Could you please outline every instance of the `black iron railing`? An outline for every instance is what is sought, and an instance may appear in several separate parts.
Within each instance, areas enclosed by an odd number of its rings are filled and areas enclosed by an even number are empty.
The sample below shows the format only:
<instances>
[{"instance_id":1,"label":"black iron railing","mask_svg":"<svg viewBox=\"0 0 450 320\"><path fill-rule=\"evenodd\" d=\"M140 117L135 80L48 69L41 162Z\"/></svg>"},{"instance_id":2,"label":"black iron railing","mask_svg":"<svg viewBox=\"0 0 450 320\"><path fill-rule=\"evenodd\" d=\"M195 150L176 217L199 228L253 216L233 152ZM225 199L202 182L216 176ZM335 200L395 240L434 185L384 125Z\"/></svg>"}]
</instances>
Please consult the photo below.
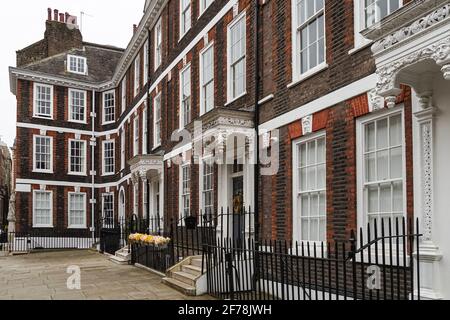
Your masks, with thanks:
<instances>
[{"instance_id":1,"label":"black iron railing","mask_svg":"<svg viewBox=\"0 0 450 320\"><path fill-rule=\"evenodd\" d=\"M217 238L215 244L205 244L205 255L207 275L208 293L220 299L249 300L368 300L408 300L420 297L419 285L419 261L413 257L415 253L418 258L418 243L421 236L410 222L408 231L405 219L398 219L394 221L382 219L381 228L375 222L365 230L360 230L357 240L354 232L350 241L336 241L332 243L275 241L269 240L262 241L257 247L254 239L250 237L241 240L229 238ZM386 231L384 226L389 226Z\"/></svg>"}]
</instances>

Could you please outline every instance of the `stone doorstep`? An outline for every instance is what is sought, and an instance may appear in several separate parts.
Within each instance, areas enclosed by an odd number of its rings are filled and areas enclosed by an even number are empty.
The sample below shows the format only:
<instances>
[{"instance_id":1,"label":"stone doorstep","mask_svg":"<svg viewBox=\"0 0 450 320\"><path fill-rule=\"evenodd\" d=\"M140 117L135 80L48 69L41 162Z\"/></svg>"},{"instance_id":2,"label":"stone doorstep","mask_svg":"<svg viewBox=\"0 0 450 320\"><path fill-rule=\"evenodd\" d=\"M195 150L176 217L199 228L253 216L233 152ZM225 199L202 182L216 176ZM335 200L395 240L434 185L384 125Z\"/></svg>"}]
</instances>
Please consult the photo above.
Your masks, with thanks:
<instances>
[{"instance_id":1,"label":"stone doorstep","mask_svg":"<svg viewBox=\"0 0 450 320\"><path fill-rule=\"evenodd\" d=\"M201 276L202 269L203 268L192 265L182 265L182 271L186 273L189 273L193 275L198 277Z\"/></svg>"},{"instance_id":2,"label":"stone doorstep","mask_svg":"<svg viewBox=\"0 0 450 320\"><path fill-rule=\"evenodd\" d=\"M190 286L195 287L196 285L196 281L198 277L199 276L192 275L192 274L181 271L174 271L171 276L175 279L181 282L183 282Z\"/></svg>"},{"instance_id":3,"label":"stone doorstep","mask_svg":"<svg viewBox=\"0 0 450 320\"><path fill-rule=\"evenodd\" d=\"M182 293L187 296L196 296L196 288L189 285L185 283L172 278L167 278L167 277L162 279L162 282L168 286Z\"/></svg>"}]
</instances>

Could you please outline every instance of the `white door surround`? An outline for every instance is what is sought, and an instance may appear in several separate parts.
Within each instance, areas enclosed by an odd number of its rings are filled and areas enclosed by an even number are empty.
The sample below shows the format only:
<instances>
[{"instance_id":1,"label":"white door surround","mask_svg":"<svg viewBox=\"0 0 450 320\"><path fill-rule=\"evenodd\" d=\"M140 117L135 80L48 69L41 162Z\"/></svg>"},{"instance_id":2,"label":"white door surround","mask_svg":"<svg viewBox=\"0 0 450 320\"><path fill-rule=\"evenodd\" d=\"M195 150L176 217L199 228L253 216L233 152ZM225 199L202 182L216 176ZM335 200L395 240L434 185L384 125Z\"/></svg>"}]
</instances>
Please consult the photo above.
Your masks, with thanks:
<instances>
[{"instance_id":1,"label":"white door surround","mask_svg":"<svg viewBox=\"0 0 450 320\"><path fill-rule=\"evenodd\" d=\"M401 93L400 84L406 84L412 88L413 120L414 214L420 221L420 230L423 234L419 249L420 271L421 280L420 289L422 299L433 299L450 298L450 276L449 265L441 258L450 252L450 239L448 232L446 195L441 192L446 186L444 180L450 179L450 172L447 166L438 164L448 162L446 151L449 140L437 138L450 130L450 105L445 97L450 88L450 29L450 5L447 0L415 2L398 11L380 24L363 32L364 35L375 42L372 47L377 69L378 80L375 90L376 94L384 98L389 108L395 107L397 96Z\"/></svg>"}]
</instances>

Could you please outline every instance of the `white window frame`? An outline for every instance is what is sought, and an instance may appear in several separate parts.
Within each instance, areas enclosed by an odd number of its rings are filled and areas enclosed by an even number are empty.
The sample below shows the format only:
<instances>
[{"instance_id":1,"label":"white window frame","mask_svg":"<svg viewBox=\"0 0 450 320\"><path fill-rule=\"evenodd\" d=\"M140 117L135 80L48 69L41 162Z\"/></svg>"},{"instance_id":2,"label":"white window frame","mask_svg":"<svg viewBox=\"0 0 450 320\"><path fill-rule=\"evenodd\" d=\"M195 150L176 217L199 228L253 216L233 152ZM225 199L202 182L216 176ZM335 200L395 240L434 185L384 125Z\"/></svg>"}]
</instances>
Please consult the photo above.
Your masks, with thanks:
<instances>
[{"instance_id":1,"label":"white window frame","mask_svg":"<svg viewBox=\"0 0 450 320\"><path fill-rule=\"evenodd\" d=\"M214 192L215 170L215 166L214 157L210 156L207 156L200 159L199 168L199 208L201 208L202 215L205 216L206 213L204 199L204 193L207 192L211 192L213 193L213 197L212 210L211 214L215 214ZM204 186L204 181L205 175L204 177L205 169L205 162L208 162L206 161L210 161L212 166L212 171L211 176L212 176L211 189L205 191ZM201 220L199 222L201 225Z\"/></svg>"},{"instance_id":2,"label":"white window frame","mask_svg":"<svg viewBox=\"0 0 450 320\"><path fill-rule=\"evenodd\" d=\"M135 183L137 184L133 184L133 214L139 216L139 183Z\"/></svg>"},{"instance_id":3,"label":"white window frame","mask_svg":"<svg viewBox=\"0 0 450 320\"><path fill-rule=\"evenodd\" d=\"M189 197L189 206L188 211L189 215L187 216L190 216L191 212L191 208L192 180L192 170L191 163L189 162L185 162L179 166L179 218L181 219L185 217L185 212L184 201L185 197ZM184 193L184 185L183 187L184 181L183 173L184 168L189 168L189 180L185 180L189 182L189 193Z\"/></svg>"},{"instance_id":4,"label":"white window frame","mask_svg":"<svg viewBox=\"0 0 450 320\"><path fill-rule=\"evenodd\" d=\"M126 107L127 95L127 76L125 75L121 83L121 113L122 115L125 111L127 106Z\"/></svg>"},{"instance_id":5,"label":"white window frame","mask_svg":"<svg viewBox=\"0 0 450 320\"><path fill-rule=\"evenodd\" d=\"M69 95L68 99L69 107L69 121L72 122L86 124L87 122L87 91L74 89L69 88ZM74 119L73 114L73 106L74 108L73 101L73 96L75 93L82 94L84 97L83 105L77 106L79 107L84 107L83 120L80 120Z\"/></svg>"},{"instance_id":6,"label":"white window frame","mask_svg":"<svg viewBox=\"0 0 450 320\"><path fill-rule=\"evenodd\" d=\"M140 50L139 53L136 57L134 63L134 94L135 98L139 93L140 91L140 77L141 67L141 63Z\"/></svg>"},{"instance_id":7,"label":"white window frame","mask_svg":"<svg viewBox=\"0 0 450 320\"><path fill-rule=\"evenodd\" d=\"M199 17L202 16L205 11L211 6L214 1L215 0L199 0Z\"/></svg>"},{"instance_id":8,"label":"white window frame","mask_svg":"<svg viewBox=\"0 0 450 320\"><path fill-rule=\"evenodd\" d=\"M147 180L143 180L145 181L142 181L142 218L145 219L146 219L148 213L149 216L149 204L148 199L150 188Z\"/></svg>"},{"instance_id":9,"label":"white window frame","mask_svg":"<svg viewBox=\"0 0 450 320\"><path fill-rule=\"evenodd\" d=\"M143 118L142 122L143 126L142 135L142 154L145 155L148 153L148 108L146 108L143 110L143 114L142 118Z\"/></svg>"},{"instance_id":10,"label":"white window frame","mask_svg":"<svg viewBox=\"0 0 450 320\"><path fill-rule=\"evenodd\" d=\"M324 8L315 13L315 14L303 22L301 26L299 26L299 18L297 15L297 4L299 0L291 0L292 24L292 83L288 87L302 81L323 70L328 67L327 60L327 54L326 21L326 1L324 0ZM302 73L301 70L300 45L298 39L298 34L299 30L308 25L312 21L316 20L316 19L323 14L324 24L324 61Z\"/></svg>"},{"instance_id":11,"label":"white window frame","mask_svg":"<svg viewBox=\"0 0 450 320\"><path fill-rule=\"evenodd\" d=\"M406 157L406 152L404 108L403 104L391 109L386 109L364 117L357 119L356 124L356 136L357 172L357 224L358 228L363 228L365 237L366 237L367 229L368 217L366 213L366 206L364 184L365 186L365 175L364 152L365 148L364 131L364 126L368 123L382 119L387 117L391 117L397 114L401 115L402 123L401 121L402 129L402 142L403 146L402 153L403 156L402 161L403 196L403 205L404 217L407 217L407 190Z\"/></svg>"},{"instance_id":12,"label":"white window frame","mask_svg":"<svg viewBox=\"0 0 450 320\"><path fill-rule=\"evenodd\" d=\"M373 41L365 38L360 32L366 29L366 23L365 4L365 0L354 0L354 49L350 50L350 54L359 50L371 44ZM403 1L399 0L399 8L403 7Z\"/></svg>"},{"instance_id":13,"label":"white window frame","mask_svg":"<svg viewBox=\"0 0 450 320\"><path fill-rule=\"evenodd\" d=\"M155 48L154 68L155 71L159 68L162 62L162 19L161 16L155 26L155 33L154 38L155 36L155 45L154 50Z\"/></svg>"},{"instance_id":14,"label":"white window frame","mask_svg":"<svg viewBox=\"0 0 450 320\"><path fill-rule=\"evenodd\" d=\"M87 143L85 140L77 139L69 139L68 142L68 174L71 175L83 175L83 176L87 175ZM84 149L83 156L84 161L82 164L82 166L84 170L80 172L74 171L72 171L72 150L71 146L72 142L78 142L83 144L84 145Z\"/></svg>"},{"instance_id":15,"label":"white window frame","mask_svg":"<svg viewBox=\"0 0 450 320\"><path fill-rule=\"evenodd\" d=\"M121 170L123 170L125 169L126 155L126 141L125 128L124 126L121 130L121 137L120 135L121 143Z\"/></svg>"},{"instance_id":16,"label":"white window frame","mask_svg":"<svg viewBox=\"0 0 450 320\"><path fill-rule=\"evenodd\" d=\"M154 112L153 119L153 149L155 149L160 146L161 146L162 140L162 95L160 92L154 99L154 105L153 103L154 109L153 107ZM157 110L157 100L159 105L160 116L158 119L156 118ZM157 137L157 129L159 126L159 137Z\"/></svg>"},{"instance_id":17,"label":"white window frame","mask_svg":"<svg viewBox=\"0 0 450 320\"><path fill-rule=\"evenodd\" d=\"M33 172L40 173L53 173L53 137L49 136L39 135L33 135ZM36 138L42 138L49 139L50 143L50 168L48 169L38 169L36 166Z\"/></svg>"},{"instance_id":18,"label":"white window frame","mask_svg":"<svg viewBox=\"0 0 450 320\"><path fill-rule=\"evenodd\" d=\"M102 174L103 176L107 176L114 175L115 173L115 140L111 139L110 139L102 142ZM111 143L112 143L113 147L113 158L112 156L113 164L113 171L111 172L107 172L105 171L106 165L105 150L105 145Z\"/></svg>"},{"instance_id":19,"label":"white window frame","mask_svg":"<svg viewBox=\"0 0 450 320\"><path fill-rule=\"evenodd\" d=\"M107 193L103 193L102 196L102 212L103 224L104 228L106 226L113 227L114 225L115 218L114 214L115 206L114 198L114 194L113 192L109 192ZM111 224L105 223L106 219L105 214L105 198L109 196L113 197L112 198L112 219Z\"/></svg>"},{"instance_id":20,"label":"white window frame","mask_svg":"<svg viewBox=\"0 0 450 320\"><path fill-rule=\"evenodd\" d=\"M179 27L180 35L179 39L181 40L187 33L192 27L192 5L191 0L187 1L189 5L184 8L183 7L183 1L185 0L179 0L180 5L179 6L180 10L179 19ZM184 26L182 22L184 21L183 18L185 14L189 14L189 21L190 21L189 25L184 28Z\"/></svg>"},{"instance_id":21,"label":"white window frame","mask_svg":"<svg viewBox=\"0 0 450 320\"><path fill-rule=\"evenodd\" d=\"M247 94L247 48L246 37L247 33L246 26L246 12L244 11L235 18L233 20L227 27L227 103L225 104L229 104ZM243 57L244 65L244 75L243 79L244 83L244 88L243 92L234 96L233 95L232 75L231 68L231 30L236 24L241 22L242 20L244 24L244 34L243 38L245 42Z\"/></svg>"},{"instance_id":22,"label":"white window frame","mask_svg":"<svg viewBox=\"0 0 450 320\"><path fill-rule=\"evenodd\" d=\"M87 203L86 198L87 200L87 195L86 193L78 192L69 192L68 195L68 229L86 229L87 227ZM84 222L83 224L71 224L71 210L72 212L71 203L71 196L75 196L73 195L81 196L83 197L84 207L83 205L84 210L83 214Z\"/></svg>"},{"instance_id":23,"label":"white window frame","mask_svg":"<svg viewBox=\"0 0 450 320\"><path fill-rule=\"evenodd\" d=\"M54 93L53 86L39 83L34 83L33 88L33 117L36 118L40 118L49 120L53 120L54 118L53 113L54 97ZM50 89L50 114L48 115L43 113L39 113L38 110L37 96L38 87L47 88L45 89Z\"/></svg>"},{"instance_id":24,"label":"white window frame","mask_svg":"<svg viewBox=\"0 0 450 320\"><path fill-rule=\"evenodd\" d=\"M139 153L140 132L139 123L139 116L137 116L134 118L133 125L133 156L137 156Z\"/></svg>"},{"instance_id":25,"label":"white window frame","mask_svg":"<svg viewBox=\"0 0 450 320\"><path fill-rule=\"evenodd\" d=\"M53 191L41 190L34 190L33 193L33 228L53 228ZM50 223L48 224L37 224L36 221L36 211L35 213L36 207L36 194L39 193L46 193L50 194Z\"/></svg>"},{"instance_id":26,"label":"white window frame","mask_svg":"<svg viewBox=\"0 0 450 320\"><path fill-rule=\"evenodd\" d=\"M84 57L72 55L67 55L67 71L71 73L83 75L87 75L88 72L87 59ZM77 69L77 70L75 70L71 69L71 59L76 59ZM84 72L78 70L79 68L79 64L80 60L82 62L84 70Z\"/></svg>"},{"instance_id":27,"label":"white window frame","mask_svg":"<svg viewBox=\"0 0 450 320\"><path fill-rule=\"evenodd\" d=\"M192 118L192 73L191 64L189 63L180 71L179 76L180 81L179 82L180 87L179 90L179 102L180 110L179 115L180 113L179 126L180 130L182 129L191 122ZM188 116L189 120L186 124L185 122L185 118L186 116L184 108L184 98L183 94L184 92L184 88L183 75L187 72L189 72L189 79L188 77L189 83L189 114Z\"/></svg>"},{"instance_id":28,"label":"white window frame","mask_svg":"<svg viewBox=\"0 0 450 320\"><path fill-rule=\"evenodd\" d=\"M115 90L111 90L109 91L103 92L103 109L102 124L105 125L109 124L114 123L116 118L115 113L115 107L116 103ZM110 94L112 94L113 98L113 102L114 102L112 106L108 106L108 108L112 108L113 110L113 120L106 121L106 96Z\"/></svg>"},{"instance_id":29,"label":"white window frame","mask_svg":"<svg viewBox=\"0 0 450 320\"><path fill-rule=\"evenodd\" d=\"M326 135L325 131L320 131L297 139L292 142L293 158L292 167L293 195L293 242L303 242L311 245L315 243L321 245L322 243L326 243L327 239L326 238L324 242L320 241L306 240L302 239L301 231L302 227L300 220L301 220L301 204L299 203L298 196L300 192L299 179L298 165L299 161L299 155L298 146L302 144L321 139L325 139L325 171L326 169L326 156L327 152L326 139ZM325 192L325 208L326 212L325 219L325 230L327 230L327 220L328 216L327 207L327 184L325 180L325 187L322 189L313 190L319 192ZM325 178L326 176L326 170L325 172Z\"/></svg>"},{"instance_id":30,"label":"white window frame","mask_svg":"<svg viewBox=\"0 0 450 320\"><path fill-rule=\"evenodd\" d=\"M214 60L215 62L214 55L215 54L214 47L214 42L209 43L204 49L200 51L199 57L200 63L199 62L200 69L199 73L200 83L200 116L214 109L215 99L215 75ZM210 50L212 50L212 79L209 83L205 84L204 81L204 55ZM213 89L213 97L212 108L209 110L206 109L205 96L205 91L206 85L211 85L212 83Z\"/></svg>"},{"instance_id":31,"label":"white window frame","mask_svg":"<svg viewBox=\"0 0 450 320\"><path fill-rule=\"evenodd\" d=\"M144 66L143 73L144 71L143 78L143 82L144 86L147 84L148 80L149 62L149 46L148 39L146 39L146 41L144 45Z\"/></svg>"}]
</instances>

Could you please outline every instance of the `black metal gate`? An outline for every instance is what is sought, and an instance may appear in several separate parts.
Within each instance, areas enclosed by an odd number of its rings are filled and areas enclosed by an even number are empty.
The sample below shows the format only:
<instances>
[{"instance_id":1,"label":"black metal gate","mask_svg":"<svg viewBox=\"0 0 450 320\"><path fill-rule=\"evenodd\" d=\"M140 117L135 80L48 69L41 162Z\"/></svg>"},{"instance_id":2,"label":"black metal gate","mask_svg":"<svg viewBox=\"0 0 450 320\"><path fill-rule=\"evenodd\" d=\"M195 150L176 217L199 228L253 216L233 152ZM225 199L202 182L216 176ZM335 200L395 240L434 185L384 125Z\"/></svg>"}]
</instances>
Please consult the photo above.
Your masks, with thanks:
<instances>
[{"instance_id":1,"label":"black metal gate","mask_svg":"<svg viewBox=\"0 0 450 320\"><path fill-rule=\"evenodd\" d=\"M121 232L119 227L115 228L102 228L100 232L100 251L105 253L112 254L116 254L114 253L121 249Z\"/></svg>"},{"instance_id":2,"label":"black metal gate","mask_svg":"<svg viewBox=\"0 0 450 320\"><path fill-rule=\"evenodd\" d=\"M205 244L205 253L208 287L208 293L220 299L245 300L365 300L411 300L420 298L419 260L418 243L421 236L411 223L407 231L405 218L393 221L381 219L379 224L375 222L365 230L361 229L357 236L353 231L349 241L328 243L306 242L297 243L267 240L257 244L251 236L244 241L237 241L231 238L217 239L216 244Z\"/></svg>"}]
</instances>

